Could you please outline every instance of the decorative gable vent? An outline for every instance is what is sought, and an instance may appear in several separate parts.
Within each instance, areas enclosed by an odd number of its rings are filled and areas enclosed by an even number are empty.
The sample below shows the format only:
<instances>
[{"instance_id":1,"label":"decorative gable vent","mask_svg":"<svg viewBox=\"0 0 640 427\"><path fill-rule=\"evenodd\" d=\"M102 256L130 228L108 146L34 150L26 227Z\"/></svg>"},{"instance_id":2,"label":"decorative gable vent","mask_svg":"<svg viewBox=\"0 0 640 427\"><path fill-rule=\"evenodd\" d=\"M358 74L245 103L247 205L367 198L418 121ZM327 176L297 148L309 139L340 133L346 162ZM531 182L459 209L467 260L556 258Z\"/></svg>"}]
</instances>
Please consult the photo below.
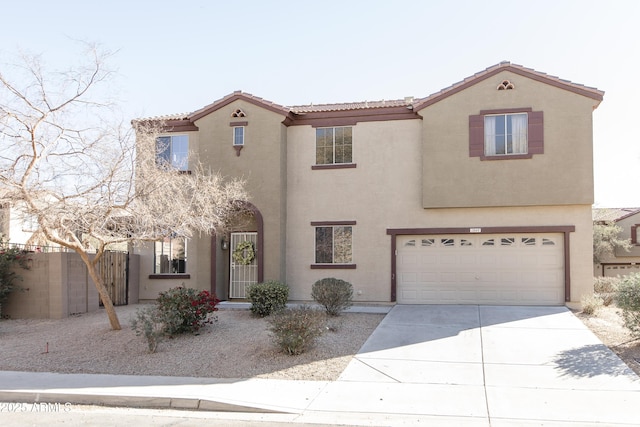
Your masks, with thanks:
<instances>
[{"instance_id":1,"label":"decorative gable vent","mask_svg":"<svg viewBox=\"0 0 640 427\"><path fill-rule=\"evenodd\" d=\"M246 117L246 114L240 109L238 109L234 111L231 116L235 118Z\"/></svg>"},{"instance_id":2,"label":"decorative gable vent","mask_svg":"<svg viewBox=\"0 0 640 427\"><path fill-rule=\"evenodd\" d=\"M515 88L515 87L510 81L506 80L504 80L501 84L497 86L497 90L510 90Z\"/></svg>"}]
</instances>

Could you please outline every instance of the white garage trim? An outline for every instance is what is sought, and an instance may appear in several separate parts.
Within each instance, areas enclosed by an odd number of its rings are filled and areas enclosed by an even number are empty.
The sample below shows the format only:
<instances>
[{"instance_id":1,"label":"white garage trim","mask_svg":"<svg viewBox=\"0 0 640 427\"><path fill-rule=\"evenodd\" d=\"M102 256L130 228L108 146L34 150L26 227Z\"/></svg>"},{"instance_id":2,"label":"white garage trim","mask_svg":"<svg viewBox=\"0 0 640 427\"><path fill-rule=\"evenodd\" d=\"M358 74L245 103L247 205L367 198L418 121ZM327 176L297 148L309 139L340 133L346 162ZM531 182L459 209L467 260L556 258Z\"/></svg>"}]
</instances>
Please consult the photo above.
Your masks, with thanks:
<instances>
[{"instance_id":1,"label":"white garage trim","mask_svg":"<svg viewBox=\"0 0 640 427\"><path fill-rule=\"evenodd\" d=\"M518 235L517 245L523 245L527 235L538 236L536 245L540 245L545 235L556 235L554 239L560 246L553 255L557 263L563 266L563 271L557 270L553 271L554 267L541 267L542 274L562 275L550 280L551 285L546 290L546 296L541 295L538 300L533 293L522 289L519 296L511 298L508 292L502 292L502 296L492 299L490 286L482 295L478 292L472 292L471 282L461 284L458 288L461 292L459 296L454 297L443 292L433 292L431 296L441 295L445 301L431 300L423 295L416 298L417 303L451 303L457 299L462 303L503 303L507 304L528 303L562 303L570 300L571 290L569 234L575 230L575 226L526 226L522 227L481 227L459 228L422 228L388 229L387 234L391 236L391 301L398 301L398 293L399 287L398 266L399 241L408 242L407 236L420 237L420 246L423 242L421 237L427 237L424 244L451 245L470 245L473 240L474 245L482 244L481 237L499 238ZM466 281L473 272L469 271L447 270L443 268L441 273L454 273L448 276L458 276L457 280ZM458 259L474 252L478 258L483 253L470 247L458 249L450 254L457 253ZM519 251L525 251L520 262L524 262L528 259L524 256L527 252L533 255L532 248L522 248L513 252L514 258L506 251L505 256L509 259L517 259ZM512 275L513 280L521 280L516 278L517 270L504 267L504 271L495 271L494 273L504 276ZM473 280L477 277L480 282L489 280L474 274ZM406 279L403 283L403 290L410 290L406 285ZM448 235L454 242L447 242ZM510 279L503 279L504 283L508 283ZM490 253L497 254L487 247ZM437 239L427 238L430 236L437 237ZM539 256L543 252L534 252ZM486 270L487 276L492 272ZM468 235L466 240L462 235ZM544 251L549 248L539 248ZM507 250L507 248L493 250ZM556 296L551 296L554 291Z\"/></svg>"}]
</instances>

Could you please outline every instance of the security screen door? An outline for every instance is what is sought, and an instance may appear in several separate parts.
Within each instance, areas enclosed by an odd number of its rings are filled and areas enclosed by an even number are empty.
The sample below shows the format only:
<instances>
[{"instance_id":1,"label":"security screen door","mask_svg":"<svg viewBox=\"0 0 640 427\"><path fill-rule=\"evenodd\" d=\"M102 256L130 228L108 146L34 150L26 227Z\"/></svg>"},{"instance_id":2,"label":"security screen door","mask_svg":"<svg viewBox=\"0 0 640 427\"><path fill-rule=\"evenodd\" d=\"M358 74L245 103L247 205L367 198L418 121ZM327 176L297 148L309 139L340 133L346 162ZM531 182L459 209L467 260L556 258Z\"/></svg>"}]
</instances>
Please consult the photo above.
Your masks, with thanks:
<instances>
[{"instance_id":1,"label":"security screen door","mask_svg":"<svg viewBox=\"0 0 640 427\"><path fill-rule=\"evenodd\" d=\"M257 236L257 232L243 232L239 233L231 233L230 260L230 285L229 298L246 298L246 286L257 283L257 259L255 255ZM253 255L251 255L251 250L247 248L248 244L244 242L250 242L253 250ZM245 249L240 248L245 247Z\"/></svg>"}]
</instances>

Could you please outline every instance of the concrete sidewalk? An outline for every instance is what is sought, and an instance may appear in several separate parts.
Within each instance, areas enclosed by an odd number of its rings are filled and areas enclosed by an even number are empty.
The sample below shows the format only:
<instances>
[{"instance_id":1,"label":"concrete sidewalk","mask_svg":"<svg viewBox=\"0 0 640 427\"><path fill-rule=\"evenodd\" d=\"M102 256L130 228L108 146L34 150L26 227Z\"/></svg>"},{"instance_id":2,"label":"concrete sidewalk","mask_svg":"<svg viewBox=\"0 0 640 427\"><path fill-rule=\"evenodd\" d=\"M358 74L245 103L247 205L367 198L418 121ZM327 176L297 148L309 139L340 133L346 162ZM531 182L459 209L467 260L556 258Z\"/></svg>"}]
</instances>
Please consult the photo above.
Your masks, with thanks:
<instances>
[{"instance_id":1,"label":"concrete sidewalk","mask_svg":"<svg viewBox=\"0 0 640 427\"><path fill-rule=\"evenodd\" d=\"M247 379L225 379L0 372L0 402L48 402L229 411L229 418L278 422L366 425L410 425L427 422L437 425L497 426L530 425L640 425L640 379L606 347L566 307L425 306L394 306L336 382Z\"/></svg>"}]
</instances>

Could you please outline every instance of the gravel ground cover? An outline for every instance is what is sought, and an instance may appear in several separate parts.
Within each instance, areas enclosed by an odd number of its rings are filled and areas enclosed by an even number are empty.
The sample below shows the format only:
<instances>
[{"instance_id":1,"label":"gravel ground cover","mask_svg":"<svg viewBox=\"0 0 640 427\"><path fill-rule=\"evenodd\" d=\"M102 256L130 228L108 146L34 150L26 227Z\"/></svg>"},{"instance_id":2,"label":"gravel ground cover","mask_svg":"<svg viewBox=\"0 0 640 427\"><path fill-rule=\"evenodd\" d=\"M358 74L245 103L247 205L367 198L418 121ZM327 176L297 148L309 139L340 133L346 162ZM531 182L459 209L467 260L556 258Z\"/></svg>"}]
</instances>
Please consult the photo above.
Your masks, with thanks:
<instances>
[{"instance_id":1,"label":"gravel ground cover","mask_svg":"<svg viewBox=\"0 0 640 427\"><path fill-rule=\"evenodd\" d=\"M246 378L253 377L296 380L335 380L383 318L384 314L344 313L340 317L330 319L331 330L326 331L309 351L295 357L282 353L274 346L266 319L253 317L248 310L221 309L215 313L217 321L202 328L198 335L186 334L166 339L159 344L157 353L149 354L144 338L136 336L130 325L130 320L141 305L115 307L123 329L119 331L111 330L104 310L59 320L17 319L0 321L0 370L70 373L86 373L230 378Z\"/></svg>"},{"instance_id":2,"label":"gravel ground cover","mask_svg":"<svg viewBox=\"0 0 640 427\"><path fill-rule=\"evenodd\" d=\"M141 305L115 307L123 328L119 331L112 331L103 310L59 320L17 319L0 321L0 370L47 372L210 377L219 378L247 378L252 377L297 380L335 381L383 318L383 314L345 313L331 320L331 328L320 337L314 347L302 355L292 356L282 353L274 346L266 319L253 317L248 310L223 309L216 312L217 321L201 329L199 335L186 334L162 341L156 353L149 354L143 337L137 337L130 327L130 319ZM575 314L589 328L632 369L640 376L640 340L634 339L624 327L616 306L602 307L595 315Z\"/></svg>"},{"instance_id":3,"label":"gravel ground cover","mask_svg":"<svg viewBox=\"0 0 640 427\"><path fill-rule=\"evenodd\" d=\"M607 346L619 356L636 374L640 375L640 340L634 339L626 328L624 327L622 318L619 313L621 310L613 305L599 308L595 315L587 315L580 312L576 313L577 317Z\"/></svg>"}]
</instances>

